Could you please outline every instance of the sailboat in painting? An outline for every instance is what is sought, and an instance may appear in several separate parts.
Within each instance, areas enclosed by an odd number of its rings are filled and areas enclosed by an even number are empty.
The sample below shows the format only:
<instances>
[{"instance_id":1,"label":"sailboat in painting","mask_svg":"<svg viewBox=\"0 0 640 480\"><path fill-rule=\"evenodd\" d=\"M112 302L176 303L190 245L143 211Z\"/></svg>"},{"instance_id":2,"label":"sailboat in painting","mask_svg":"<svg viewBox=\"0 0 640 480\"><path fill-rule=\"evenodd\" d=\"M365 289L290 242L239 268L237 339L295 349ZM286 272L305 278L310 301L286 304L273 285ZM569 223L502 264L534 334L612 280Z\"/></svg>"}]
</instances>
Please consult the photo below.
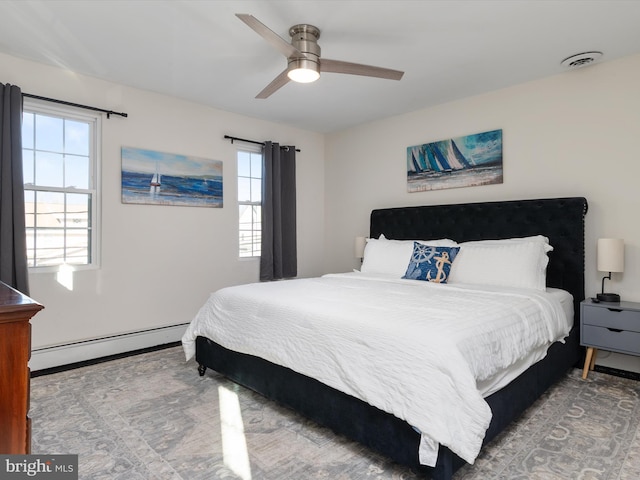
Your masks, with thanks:
<instances>
[{"instance_id":1,"label":"sailboat in painting","mask_svg":"<svg viewBox=\"0 0 640 480\"><path fill-rule=\"evenodd\" d=\"M449 162L440 150L439 147L436 143L432 143L426 145L430 160L433 159L433 162L436 166L437 171L448 172L452 171L453 169Z\"/></svg>"},{"instance_id":2,"label":"sailboat in painting","mask_svg":"<svg viewBox=\"0 0 640 480\"><path fill-rule=\"evenodd\" d=\"M457 159L460 164L461 164L461 168L469 168L472 166L465 156L461 152L452 138L449 142L450 142L450 148L451 156Z\"/></svg>"},{"instance_id":3,"label":"sailboat in painting","mask_svg":"<svg viewBox=\"0 0 640 480\"><path fill-rule=\"evenodd\" d=\"M157 187L161 186L161 175L160 175L156 173L153 176L150 183L150 186L155 187Z\"/></svg>"},{"instance_id":4,"label":"sailboat in painting","mask_svg":"<svg viewBox=\"0 0 640 480\"><path fill-rule=\"evenodd\" d=\"M156 172L154 173L150 182L150 193L152 194L159 193L161 185L161 174L158 173L158 169L157 162L156 163Z\"/></svg>"}]
</instances>

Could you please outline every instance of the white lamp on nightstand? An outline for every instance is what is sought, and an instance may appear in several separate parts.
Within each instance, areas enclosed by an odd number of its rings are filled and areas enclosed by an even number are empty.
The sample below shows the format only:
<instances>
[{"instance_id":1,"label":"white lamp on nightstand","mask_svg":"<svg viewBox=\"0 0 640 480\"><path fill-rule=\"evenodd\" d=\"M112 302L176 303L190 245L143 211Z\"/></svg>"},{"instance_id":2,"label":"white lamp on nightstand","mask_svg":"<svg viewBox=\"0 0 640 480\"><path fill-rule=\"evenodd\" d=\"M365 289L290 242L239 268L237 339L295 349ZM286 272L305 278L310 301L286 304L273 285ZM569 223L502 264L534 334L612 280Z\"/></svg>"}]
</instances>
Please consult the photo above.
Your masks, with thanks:
<instances>
[{"instance_id":1,"label":"white lamp on nightstand","mask_svg":"<svg viewBox=\"0 0 640 480\"><path fill-rule=\"evenodd\" d=\"M604 279L611 279L611 272L624 272L624 239L602 238L597 240L597 270L603 272L608 272L608 276L604 276L602 280L602 292L597 294L597 300L605 302L620 302L620 297L617 293L604 293Z\"/></svg>"}]
</instances>

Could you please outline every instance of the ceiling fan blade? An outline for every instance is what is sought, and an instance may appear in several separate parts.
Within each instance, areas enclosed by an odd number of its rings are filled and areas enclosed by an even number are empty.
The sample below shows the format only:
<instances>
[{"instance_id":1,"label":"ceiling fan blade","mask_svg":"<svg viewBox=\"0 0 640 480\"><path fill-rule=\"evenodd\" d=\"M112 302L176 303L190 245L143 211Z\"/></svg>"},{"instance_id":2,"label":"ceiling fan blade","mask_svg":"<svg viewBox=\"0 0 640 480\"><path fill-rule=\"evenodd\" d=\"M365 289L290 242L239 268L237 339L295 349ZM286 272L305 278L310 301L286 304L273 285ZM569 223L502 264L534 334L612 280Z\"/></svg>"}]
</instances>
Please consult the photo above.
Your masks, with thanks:
<instances>
[{"instance_id":1,"label":"ceiling fan blade","mask_svg":"<svg viewBox=\"0 0 640 480\"><path fill-rule=\"evenodd\" d=\"M273 47L282 53L288 58L293 56L305 58L307 56L305 55L292 45L251 15L247 14L236 14L236 16L261 36Z\"/></svg>"},{"instance_id":2,"label":"ceiling fan blade","mask_svg":"<svg viewBox=\"0 0 640 480\"><path fill-rule=\"evenodd\" d=\"M282 72L268 85L254 98L259 99L265 99L274 93L289 82L290 80L287 74L287 69Z\"/></svg>"},{"instance_id":3,"label":"ceiling fan blade","mask_svg":"<svg viewBox=\"0 0 640 480\"><path fill-rule=\"evenodd\" d=\"M321 72L328 72L367 76L375 77L394 80L400 80L405 72L396 70L361 64L328 59L320 58L320 68Z\"/></svg>"}]
</instances>

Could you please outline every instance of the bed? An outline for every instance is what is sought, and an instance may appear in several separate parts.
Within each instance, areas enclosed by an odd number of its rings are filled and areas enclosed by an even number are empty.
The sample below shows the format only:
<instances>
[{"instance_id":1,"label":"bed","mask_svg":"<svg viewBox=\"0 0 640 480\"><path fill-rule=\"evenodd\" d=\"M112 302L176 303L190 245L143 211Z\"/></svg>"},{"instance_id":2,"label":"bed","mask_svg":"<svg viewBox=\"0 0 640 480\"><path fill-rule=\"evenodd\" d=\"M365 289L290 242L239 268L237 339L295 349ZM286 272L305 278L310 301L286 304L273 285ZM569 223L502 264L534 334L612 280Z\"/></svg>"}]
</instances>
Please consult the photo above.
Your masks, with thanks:
<instances>
[{"instance_id":1,"label":"bed","mask_svg":"<svg viewBox=\"0 0 640 480\"><path fill-rule=\"evenodd\" d=\"M321 381L260 357L228 349L203 335L194 339L196 359L200 375L204 375L207 368L212 368L235 381L303 414L308 417L401 463L426 476L439 480L449 479L466 461L441 444L433 466L427 466L421 457L423 435L410 423L380 408L375 407L353 395L332 387ZM449 238L459 242L467 242L518 237L546 236L554 249L548 253L549 262L546 268L546 285L569 292L573 300L572 313L579 312L578 304L584 297L584 218L588 205L584 198L562 198L381 209L371 212L370 238L377 239L382 235L388 239L400 240ZM550 345L543 359L533 364L509 383L484 398L490 410L489 420L481 442L486 444L516 418L548 388L580 362L579 323L575 321L567 337Z\"/></svg>"}]
</instances>

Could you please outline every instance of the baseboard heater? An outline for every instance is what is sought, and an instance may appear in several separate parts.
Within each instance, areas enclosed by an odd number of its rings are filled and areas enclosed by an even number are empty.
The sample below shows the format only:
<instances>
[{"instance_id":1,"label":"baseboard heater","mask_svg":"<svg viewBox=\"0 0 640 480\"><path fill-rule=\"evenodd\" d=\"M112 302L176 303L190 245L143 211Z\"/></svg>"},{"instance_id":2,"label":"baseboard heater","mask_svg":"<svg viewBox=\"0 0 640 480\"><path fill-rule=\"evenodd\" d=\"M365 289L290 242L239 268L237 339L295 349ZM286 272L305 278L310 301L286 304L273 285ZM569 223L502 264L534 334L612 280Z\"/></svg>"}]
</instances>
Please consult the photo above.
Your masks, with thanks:
<instances>
[{"instance_id":1,"label":"baseboard heater","mask_svg":"<svg viewBox=\"0 0 640 480\"><path fill-rule=\"evenodd\" d=\"M32 372L95 359L165 344L180 341L189 323L173 325L124 333L65 344L38 348L32 350L29 366Z\"/></svg>"}]
</instances>

